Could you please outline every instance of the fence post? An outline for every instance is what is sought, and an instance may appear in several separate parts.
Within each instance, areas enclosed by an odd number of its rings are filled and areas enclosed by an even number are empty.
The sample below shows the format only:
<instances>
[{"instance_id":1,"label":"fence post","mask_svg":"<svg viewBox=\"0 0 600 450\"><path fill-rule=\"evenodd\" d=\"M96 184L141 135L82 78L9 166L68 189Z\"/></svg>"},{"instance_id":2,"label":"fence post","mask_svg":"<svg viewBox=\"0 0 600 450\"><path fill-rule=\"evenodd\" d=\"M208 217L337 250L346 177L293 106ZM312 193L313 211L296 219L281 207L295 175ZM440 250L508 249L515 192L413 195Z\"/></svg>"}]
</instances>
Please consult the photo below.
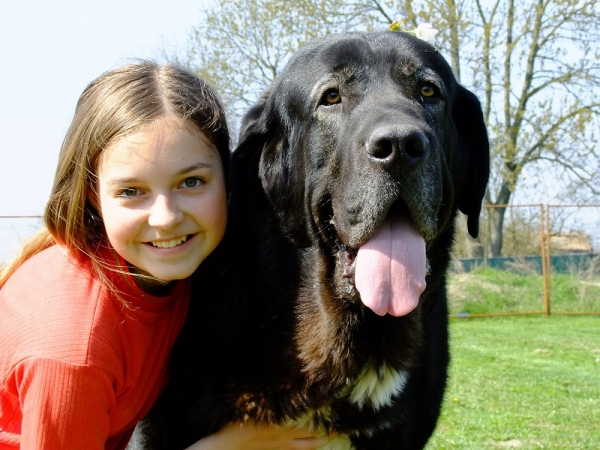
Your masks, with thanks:
<instances>
[{"instance_id":1,"label":"fence post","mask_svg":"<svg viewBox=\"0 0 600 450\"><path fill-rule=\"evenodd\" d=\"M549 295L546 282L547 276L546 253L546 243L545 220L545 213L544 204L539 204L540 212L540 234L541 256L541 261L543 293L544 309L548 316Z\"/></svg>"},{"instance_id":2,"label":"fence post","mask_svg":"<svg viewBox=\"0 0 600 450\"><path fill-rule=\"evenodd\" d=\"M544 303L546 316L550 316L551 312L551 249L550 238L551 234L550 229L550 206L546 205L544 233L544 243L545 249L543 255L544 264L543 265L544 272L543 276L544 288Z\"/></svg>"}]
</instances>

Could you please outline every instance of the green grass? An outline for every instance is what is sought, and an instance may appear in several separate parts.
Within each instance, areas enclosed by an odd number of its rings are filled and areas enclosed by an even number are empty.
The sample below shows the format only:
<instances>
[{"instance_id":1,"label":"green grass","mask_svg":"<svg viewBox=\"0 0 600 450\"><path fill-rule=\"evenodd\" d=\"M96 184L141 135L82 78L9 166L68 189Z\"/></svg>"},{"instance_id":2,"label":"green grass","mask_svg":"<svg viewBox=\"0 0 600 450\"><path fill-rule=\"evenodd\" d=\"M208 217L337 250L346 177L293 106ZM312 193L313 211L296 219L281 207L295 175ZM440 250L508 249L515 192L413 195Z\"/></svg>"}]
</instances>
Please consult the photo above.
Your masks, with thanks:
<instances>
[{"instance_id":1,"label":"green grass","mask_svg":"<svg viewBox=\"0 0 600 450\"><path fill-rule=\"evenodd\" d=\"M600 449L600 316L541 316L517 317L453 319L451 323L451 341L452 361L448 387L441 417L436 431L426 450L451 449Z\"/></svg>"},{"instance_id":2,"label":"green grass","mask_svg":"<svg viewBox=\"0 0 600 450\"><path fill-rule=\"evenodd\" d=\"M449 296L451 300L450 308L452 314L465 313L473 314L542 312L545 308L543 300L543 279L541 275L523 275L495 269L485 268L478 268L473 273L451 274L449 280ZM600 312L600 276L578 276L567 274L551 274L551 311L556 312Z\"/></svg>"}]
</instances>

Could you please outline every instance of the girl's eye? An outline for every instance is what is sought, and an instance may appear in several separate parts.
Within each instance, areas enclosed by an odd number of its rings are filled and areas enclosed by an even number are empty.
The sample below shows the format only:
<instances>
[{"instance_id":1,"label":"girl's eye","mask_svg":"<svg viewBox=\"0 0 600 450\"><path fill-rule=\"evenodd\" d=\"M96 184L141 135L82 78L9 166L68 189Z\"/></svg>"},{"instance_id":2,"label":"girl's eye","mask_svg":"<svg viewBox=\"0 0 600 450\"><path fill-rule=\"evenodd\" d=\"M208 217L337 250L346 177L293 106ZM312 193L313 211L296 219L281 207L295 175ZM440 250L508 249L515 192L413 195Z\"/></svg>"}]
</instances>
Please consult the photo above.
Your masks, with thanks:
<instances>
[{"instance_id":1,"label":"girl's eye","mask_svg":"<svg viewBox=\"0 0 600 450\"><path fill-rule=\"evenodd\" d=\"M195 188L200 186L203 182L200 178L188 178L183 181L182 186L182 187L189 188Z\"/></svg>"},{"instance_id":2,"label":"girl's eye","mask_svg":"<svg viewBox=\"0 0 600 450\"><path fill-rule=\"evenodd\" d=\"M324 94L322 98L321 104L325 105L329 105L340 104L342 99L340 94L338 90L334 88L327 90Z\"/></svg>"},{"instance_id":3,"label":"girl's eye","mask_svg":"<svg viewBox=\"0 0 600 450\"><path fill-rule=\"evenodd\" d=\"M132 188L126 188L119 191L118 196L123 197L134 197L140 194L140 192L138 189Z\"/></svg>"},{"instance_id":4,"label":"girl's eye","mask_svg":"<svg viewBox=\"0 0 600 450\"><path fill-rule=\"evenodd\" d=\"M420 90L420 94L424 97L428 97L429 98L435 96L437 93L437 89L433 84L429 83L425 83L421 88Z\"/></svg>"}]
</instances>

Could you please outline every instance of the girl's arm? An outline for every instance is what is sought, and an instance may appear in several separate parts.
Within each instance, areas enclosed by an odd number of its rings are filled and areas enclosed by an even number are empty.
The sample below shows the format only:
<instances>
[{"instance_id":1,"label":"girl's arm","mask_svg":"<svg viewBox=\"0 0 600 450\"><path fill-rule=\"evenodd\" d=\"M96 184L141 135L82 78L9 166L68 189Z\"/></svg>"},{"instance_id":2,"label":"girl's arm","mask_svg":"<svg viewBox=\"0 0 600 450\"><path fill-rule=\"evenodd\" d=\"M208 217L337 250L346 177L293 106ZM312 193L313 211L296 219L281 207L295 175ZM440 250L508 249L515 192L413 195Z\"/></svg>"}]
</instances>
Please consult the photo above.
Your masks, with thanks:
<instances>
[{"instance_id":1,"label":"girl's arm","mask_svg":"<svg viewBox=\"0 0 600 450\"><path fill-rule=\"evenodd\" d=\"M249 423L244 425L235 423L226 426L215 434L202 439L191 446L186 450L212 450L216 449L241 450L311 450L320 448L329 442L334 436L318 437L305 430Z\"/></svg>"},{"instance_id":2,"label":"girl's arm","mask_svg":"<svg viewBox=\"0 0 600 450\"><path fill-rule=\"evenodd\" d=\"M14 380L22 407L21 440L20 445L21 450L58 449L79 449L100 450L105 448L110 432L113 409L116 403L113 381L105 372L93 367L68 364L52 358L32 358L16 365Z\"/></svg>"}]
</instances>

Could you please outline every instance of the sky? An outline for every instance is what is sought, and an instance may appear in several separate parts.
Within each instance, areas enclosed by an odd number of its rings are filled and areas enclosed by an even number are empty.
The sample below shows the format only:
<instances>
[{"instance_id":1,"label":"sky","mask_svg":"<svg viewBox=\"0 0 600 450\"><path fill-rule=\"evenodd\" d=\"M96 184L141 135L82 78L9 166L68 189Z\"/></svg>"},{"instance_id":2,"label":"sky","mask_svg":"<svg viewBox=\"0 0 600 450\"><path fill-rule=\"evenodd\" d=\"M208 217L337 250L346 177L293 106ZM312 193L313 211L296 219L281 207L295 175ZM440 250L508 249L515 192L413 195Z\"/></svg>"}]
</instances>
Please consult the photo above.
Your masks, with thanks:
<instances>
[{"instance_id":1,"label":"sky","mask_svg":"<svg viewBox=\"0 0 600 450\"><path fill-rule=\"evenodd\" d=\"M41 215L50 191L61 143L72 118L77 99L88 83L105 71L132 61L137 58L149 58L162 61L164 54L172 55L186 46L189 32L200 20L202 8L208 4L208 0L1 0L0 5L0 216ZM31 221L15 221L0 218L0 262L27 230L23 230L23 224L31 225Z\"/></svg>"}]
</instances>

